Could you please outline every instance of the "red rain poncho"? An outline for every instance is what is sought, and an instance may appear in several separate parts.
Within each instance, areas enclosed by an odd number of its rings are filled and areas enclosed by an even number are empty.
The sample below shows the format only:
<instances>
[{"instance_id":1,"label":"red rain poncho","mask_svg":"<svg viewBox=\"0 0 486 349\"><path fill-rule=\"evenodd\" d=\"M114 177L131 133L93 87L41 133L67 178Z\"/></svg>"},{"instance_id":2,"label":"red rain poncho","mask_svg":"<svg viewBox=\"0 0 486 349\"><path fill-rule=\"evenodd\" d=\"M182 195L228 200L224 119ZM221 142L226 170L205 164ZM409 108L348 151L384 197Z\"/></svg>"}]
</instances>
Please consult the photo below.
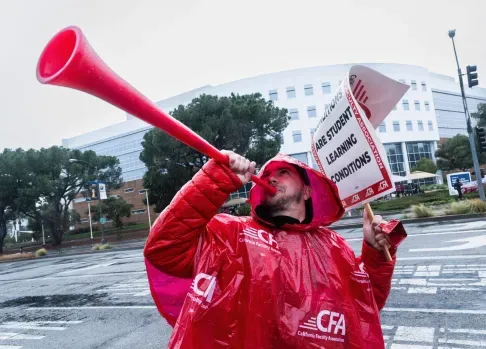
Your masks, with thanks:
<instances>
[{"instance_id":1,"label":"red rain poncho","mask_svg":"<svg viewBox=\"0 0 486 349\"><path fill-rule=\"evenodd\" d=\"M239 217L217 213L230 194L241 187L241 182L231 170L211 160L177 194L152 227L144 252L151 291L159 311L174 328L168 348L252 348L384 348L384 344L379 312L384 305L390 291L396 248L406 235L400 222L392 221L382 227L394 246L389 250L394 260L387 263L384 254L363 243L361 257L356 257L352 249L341 236L325 227L341 218L344 212L339 199L336 186L324 176L292 158L280 154L270 161L284 161L298 165L306 170L312 190L313 218L311 224L286 224L277 228L266 222L255 213L263 195L263 189L254 185L250 193L251 217Z\"/></svg>"}]
</instances>

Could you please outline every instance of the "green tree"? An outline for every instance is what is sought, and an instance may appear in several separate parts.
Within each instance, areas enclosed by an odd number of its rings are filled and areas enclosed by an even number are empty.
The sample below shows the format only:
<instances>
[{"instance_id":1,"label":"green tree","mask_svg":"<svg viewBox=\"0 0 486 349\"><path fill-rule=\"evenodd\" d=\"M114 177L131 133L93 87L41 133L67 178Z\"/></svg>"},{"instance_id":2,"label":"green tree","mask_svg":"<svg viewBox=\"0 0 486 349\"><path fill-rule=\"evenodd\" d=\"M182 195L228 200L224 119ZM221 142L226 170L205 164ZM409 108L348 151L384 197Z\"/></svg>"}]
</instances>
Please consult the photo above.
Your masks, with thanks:
<instances>
[{"instance_id":1,"label":"green tree","mask_svg":"<svg viewBox=\"0 0 486 349\"><path fill-rule=\"evenodd\" d=\"M102 209L107 219L111 219L113 222L113 226L117 228L117 238L120 239L121 237L121 231L124 225L122 218L131 216L132 205L127 202L121 198L110 197L107 199L102 201ZM99 211L93 212L95 220L99 221Z\"/></svg>"},{"instance_id":2,"label":"green tree","mask_svg":"<svg viewBox=\"0 0 486 349\"><path fill-rule=\"evenodd\" d=\"M412 173L414 171L421 171L434 174L436 173L438 169L437 165L433 162L433 160L426 158L422 158L417 162L415 167L412 169Z\"/></svg>"},{"instance_id":3,"label":"green tree","mask_svg":"<svg viewBox=\"0 0 486 349\"><path fill-rule=\"evenodd\" d=\"M89 151L72 150L56 146L38 151L33 167L37 176L41 179L39 190L41 194L39 198L40 205L26 214L37 221L44 220L49 227L54 245L61 244L63 235L69 228L71 215L69 207L73 200L87 184L88 180L99 180L106 183L107 188L114 189L121 187L121 171L118 158L109 156L97 156L95 152ZM72 163L69 159L75 159L85 161Z\"/></svg>"},{"instance_id":4,"label":"green tree","mask_svg":"<svg viewBox=\"0 0 486 349\"><path fill-rule=\"evenodd\" d=\"M477 123L478 126L482 127L486 127L486 104L483 103L478 105L478 109L476 113L472 113L471 116L472 118L476 119Z\"/></svg>"},{"instance_id":5,"label":"green tree","mask_svg":"<svg viewBox=\"0 0 486 349\"><path fill-rule=\"evenodd\" d=\"M3 248L4 240L7 234L7 222L21 217L22 213L34 209L39 195L39 184L41 180L33 171L32 162L35 157L35 151L31 150L25 151L21 149L13 150L5 149L0 155L0 254L3 254Z\"/></svg>"},{"instance_id":6,"label":"green tree","mask_svg":"<svg viewBox=\"0 0 486 349\"><path fill-rule=\"evenodd\" d=\"M471 149L468 136L458 134L452 138L448 139L443 143L439 145L439 149L436 151L437 165L440 169L446 170L463 169L467 169L473 167L473 162ZM486 154L478 154L479 163L486 163ZM480 149L476 138L476 149Z\"/></svg>"},{"instance_id":7,"label":"green tree","mask_svg":"<svg viewBox=\"0 0 486 349\"><path fill-rule=\"evenodd\" d=\"M198 134L218 149L232 150L247 157L261 165L276 154L279 150L281 142L280 134L288 126L289 118L286 110L274 106L273 102L264 100L260 93L245 95L238 95L232 94L227 97L222 97L207 95L201 95L186 106L181 105L171 112L172 116L179 120ZM144 177L144 185L149 191L149 202L154 205L157 212L162 211L170 202L178 190L208 161L207 157L184 144L174 139L158 129L153 129L144 136L143 149L140 158L146 165L148 169Z\"/></svg>"}]
</instances>

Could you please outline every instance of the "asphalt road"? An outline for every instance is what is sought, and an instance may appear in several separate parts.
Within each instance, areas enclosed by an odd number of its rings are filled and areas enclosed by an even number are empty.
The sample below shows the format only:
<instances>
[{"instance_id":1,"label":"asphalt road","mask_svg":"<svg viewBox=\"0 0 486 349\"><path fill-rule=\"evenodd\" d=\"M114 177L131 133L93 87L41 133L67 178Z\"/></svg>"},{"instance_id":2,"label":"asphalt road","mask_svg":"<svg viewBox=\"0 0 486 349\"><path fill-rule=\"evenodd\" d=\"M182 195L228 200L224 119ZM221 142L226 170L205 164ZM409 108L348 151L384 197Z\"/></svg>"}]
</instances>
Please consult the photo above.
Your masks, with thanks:
<instances>
[{"instance_id":1,"label":"asphalt road","mask_svg":"<svg viewBox=\"0 0 486 349\"><path fill-rule=\"evenodd\" d=\"M157 313L148 289L141 248L132 250L101 252L0 264L0 349L87 348L148 349L165 348L172 330ZM387 349L486 348L486 221L471 222L418 225L407 225L409 236L400 247L392 292L381 315ZM361 246L361 230L340 230L358 254Z\"/></svg>"}]
</instances>

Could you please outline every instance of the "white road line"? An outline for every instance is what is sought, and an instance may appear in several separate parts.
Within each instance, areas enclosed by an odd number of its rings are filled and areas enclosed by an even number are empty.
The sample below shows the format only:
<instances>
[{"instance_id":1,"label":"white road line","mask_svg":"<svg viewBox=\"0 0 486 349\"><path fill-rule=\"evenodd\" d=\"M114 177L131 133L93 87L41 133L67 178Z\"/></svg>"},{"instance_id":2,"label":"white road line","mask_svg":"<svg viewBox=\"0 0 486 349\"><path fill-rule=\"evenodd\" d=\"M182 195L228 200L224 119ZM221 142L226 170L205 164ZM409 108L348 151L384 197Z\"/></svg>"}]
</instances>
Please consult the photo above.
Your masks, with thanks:
<instances>
[{"instance_id":1,"label":"white road line","mask_svg":"<svg viewBox=\"0 0 486 349\"><path fill-rule=\"evenodd\" d=\"M436 309L414 308L385 308L381 310L383 311L390 312L411 312L430 313L453 314L459 314L480 315L486 315L486 310L482 310L460 309Z\"/></svg>"},{"instance_id":2,"label":"white road line","mask_svg":"<svg viewBox=\"0 0 486 349\"><path fill-rule=\"evenodd\" d=\"M5 345L0 345L0 349L20 349L23 347L21 346Z\"/></svg>"},{"instance_id":3,"label":"white road line","mask_svg":"<svg viewBox=\"0 0 486 349\"><path fill-rule=\"evenodd\" d=\"M434 339L435 329L428 327L417 327L399 326L394 337L394 340L403 341L418 342L422 342L433 343Z\"/></svg>"},{"instance_id":4,"label":"white road line","mask_svg":"<svg viewBox=\"0 0 486 349\"><path fill-rule=\"evenodd\" d=\"M393 343L390 348L391 349L433 349L433 347L431 346L416 345L406 344L401 344Z\"/></svg>"},{"instance_id":5,"label":"white road line","mask_svg":"<svg viewBox=\"0 0 486 349\"><path fill-rule=\"evenodd\" d=\"M12 323L5 322L7 323L0 324L0 328L13 329L23 329L36 330L57 331L61 331L66 329L66 327L56 327L40 326L33 324L29 322L10 322Z\"/></svg>"},{"instance_id":6,"label":"white road line","mask_svg":"<svg viewBox=\"0 0 486 349\"><path fill-rule=\"evenodd\" d=\"M383 325L381 326L383 330L390 330L394 328L396 326L388 325Z\"/></svg>"},{"instance_id":7,"label":"white road line","mask_svg":"<svg viewBox=\"0 0 486 349\"><path fill-rule=\"evenodd\" d=\"M109 263L99 264L83 268L82 268L61 272L55 275L61 275L73 273L82 272L93 269L101 267L107 267L116 263L117 262L111 262Z\"/></svg>"},{"instance_id":8,"label":"white road line","mask_svg":"<svg viewBox=\"0 0 486 349\"><path fill-rule=\"evenodd\" d=\"M32 335L28 335L16 333L12 333L0 332L0 340L13 339L31 339L35 340L36 339L41 339L46 337L44 336Z\"/></svg>"},{"instance_id":9,"label":"white road line","mask_svg":"<svg viewBox=\"0 0 486 349\"><path fill-rule=\"evenodd\" d=\"M412 294L436 294L437 292L437 287L410 287L407 292L407 293Z\"/></svg>"},{"instance_id":10,"label":"white road line","mask_svg":"<svg viewBox=\"0 0 486 349\"><path fill-rule=\"evenodd\" d=\"M93 310L102 309L156 309L156 308L155 304L154 306L90 306L68 307L35 307L27 308L24 310L90 310L95 309Z\"/></svg>"},{"instance_id":11,"label":"white road line","mask_svg":"<svg viewBox=\"0 0 486 349\"><path fill-rule=\"evenodd\" d=\"M136 271L132 272L128 272L108 273L90 274L86 275L79 275L63 276L53 277L35 278L15 280L1 280L0 278L0 282L3 281L11 281L16 283L23 282L45 281L46 280L60 280L78 278L89 278L93 277L97 278L104 277L115 277L136 274L145 274L146 276L147 272L146 271L142 271L134 272Z\"/></svg>"},{"instance_id":12,"label":"white road line","mask_svg":"<svg viewBox=\"0 0 486 349\"><path fill-rule=\"evenodd\" d=\"M408 234L407 237L420 237L425 236L442 235L461 234L470 233L474 233L484 231L486 231L486 229L481 229L483 230L474 230L458 231L438 232L423 233L415 234ZM349 242L354 241L361 241L364 239L362 238L350 238L345 240Z\"/></svg>"},{"instance_id":13,"label":"white road line","mask_svg":"<svg viewBox=\"0 0 486 349\"><path fill-rule=\"evenodd\" d=\"M445 329L446 328L441 328L441 332L447 332L445 331L452 333L458 333L477 334L482 334L486 335L486 330L465 329L453 329L449 328Z\"/></svg>"},{"instance_id":14,"label":"white road line","mask_svg":"<svg viewBox=\"0 0 486 349\"><path fill-rule=\"evenodd\" d=\"M469 346L486 347L486 343L477 341L470 340L452 339L447 339L439 338L438 341L441 344L450 344L465 345Z\"/></svg>"},{"instance_id":15,"label":"white road line","mask_svg":"<svg viewBox=\"0 0 486 349\"><path fill-rule=\"evenodd\" d=\"M64 321L61 320L57 321L34 321L31 323L42 324L79 324L84 322L82 321Z\"/></svg>"},{"instance_id":16,"label":"white road line","mask_svg":"<svg viewBox=\"0 0 486 349\"><path fill-rule=\"evenodd\" d=\"M405 261L424 260L445 260L466 259L479 259L486 258L486 255L446 255L444 256L437 256L407 257L397 257L398 262L399 261Z\"/></svg>"}]
</instances>

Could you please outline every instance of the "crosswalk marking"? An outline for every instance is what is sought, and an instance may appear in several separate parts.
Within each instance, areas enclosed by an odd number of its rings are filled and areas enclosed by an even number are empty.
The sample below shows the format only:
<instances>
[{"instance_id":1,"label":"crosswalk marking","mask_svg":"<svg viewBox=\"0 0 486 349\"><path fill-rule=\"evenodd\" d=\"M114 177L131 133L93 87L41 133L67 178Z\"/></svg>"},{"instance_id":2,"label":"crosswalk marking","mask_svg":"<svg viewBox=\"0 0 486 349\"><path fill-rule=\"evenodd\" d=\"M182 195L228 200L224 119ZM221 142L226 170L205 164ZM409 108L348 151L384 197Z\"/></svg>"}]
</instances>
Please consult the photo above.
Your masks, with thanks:
<instances>
[{"instance_id":1,"label":"crosswalk marking","mask_svg":"<svg viewBox=\"0 0 486 349\"><path fill-rule=\"evenodd\" d=\"M0 345L0 349L21 349L22 347L22 346L6 345Z\"/></svg>"}]
</instances>

